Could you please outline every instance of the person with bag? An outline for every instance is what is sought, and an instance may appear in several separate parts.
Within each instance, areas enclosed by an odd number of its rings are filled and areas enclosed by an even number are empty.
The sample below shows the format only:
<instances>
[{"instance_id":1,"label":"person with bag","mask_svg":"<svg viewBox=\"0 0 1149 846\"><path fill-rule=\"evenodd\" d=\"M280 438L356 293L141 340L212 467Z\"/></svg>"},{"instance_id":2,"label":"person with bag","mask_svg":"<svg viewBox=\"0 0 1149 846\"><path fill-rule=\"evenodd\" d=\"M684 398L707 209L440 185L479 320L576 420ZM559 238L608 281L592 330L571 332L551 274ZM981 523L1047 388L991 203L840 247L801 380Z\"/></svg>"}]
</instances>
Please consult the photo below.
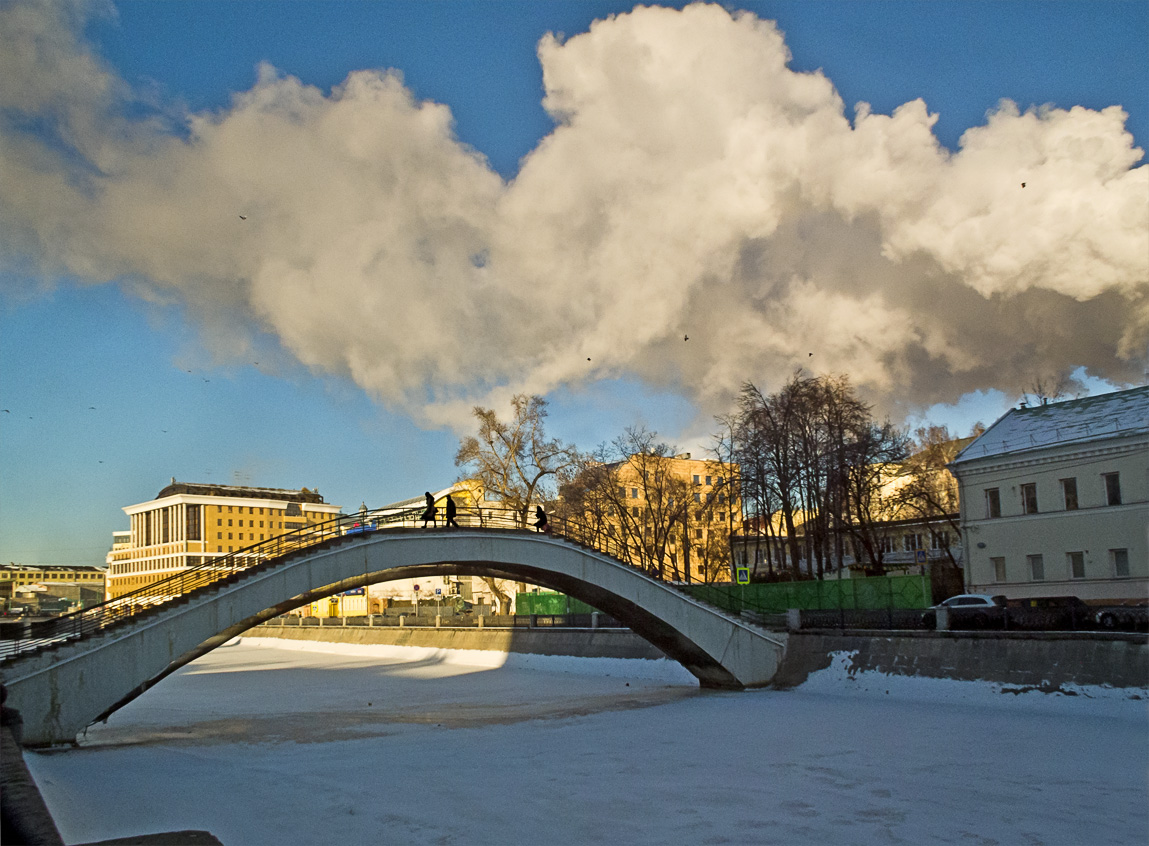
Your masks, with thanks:
<instances>
[{"instance_id":1,"label":"person with bag","mask_svg":"<svg viewBox=\"0 0 1149 846\"><path fill-rule=\"evenodd\" d=\"M423 528L426 528L428 520L431 522L433 527L436 525L436 517L437 509L435 505L435 501L433 495L429 492L425 492L426 507L421 516L423 523Z\"/></svg>"}]
</instances>

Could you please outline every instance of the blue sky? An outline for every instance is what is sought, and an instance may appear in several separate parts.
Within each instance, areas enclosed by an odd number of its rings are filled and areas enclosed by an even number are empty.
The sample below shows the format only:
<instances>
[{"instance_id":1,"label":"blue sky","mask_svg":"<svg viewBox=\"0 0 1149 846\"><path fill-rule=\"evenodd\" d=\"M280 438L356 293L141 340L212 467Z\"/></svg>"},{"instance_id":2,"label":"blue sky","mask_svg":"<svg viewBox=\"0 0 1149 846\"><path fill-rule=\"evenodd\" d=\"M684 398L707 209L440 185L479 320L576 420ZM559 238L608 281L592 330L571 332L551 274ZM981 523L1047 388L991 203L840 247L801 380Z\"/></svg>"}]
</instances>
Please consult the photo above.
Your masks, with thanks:
<instances>
[{"instance_id":1,"label":"blue sky","mask_svg":"<svg viewBox=\"0 0 1149 846\"><path fill-rule=\"evenodd\" d=\"M641 422L683 448L696 449L724 395L696 388L710 374L724 386L746 378L768 387L789 375L809 334L770 343L770 358L745 350L729 355L686 294L672 326L696 326L702 361L681 360L661 335L583 374L528 351L547 341L545 320L522 354L499 352L508 328L499 322L458 343L442 364L402 359L387 378L388 354L364 350L372 335L397 335L401 350L422 345L418 320L356 324L371 315L350 298L320 339L306 324L307 308L285 314L248 307L248 293L290 248L276 243L233 288L225 271L207 286L208 270L180 279L177 248L160 246L144 257L126 245L89 271L83 248L109 236L83 228L108 210L95 207L85 222L0 204L0 221L17 219L19 236L0 235L0 430L0 561L100 564L113 532L127 527L121 507L149 499L174 476L181 480L318 488L330 503L382 505L453 481L462 407L500 397L497 388L541 390L551 399L551 431L588 449ZM93 57L126 92L127 107L80 109L113 127L85 148L86 122L75 119L76 154L96 184L147 144L108 159L108 144L151 113L183 135L189 114L228 127L251 115L235 98L256 87L259 62L315 88L326 99L354 70L397 69L413 102L447 106L457 141L437 168L459 167L481 206L491 193L518 191L527 209L559 184L573 194L592 182L536 152L557 124L543 107L544 81L537 44L548 33L562 34L547 59L555 79L582 98L570 134L587 131L595 101L577 88L597 70L626 55L589 50L640 19L630 17L580 40L594 21L629 12L629 4L545 2L119 2L113 15L90 13L68 50ZM1149 136L1149 3L1091 2L780 2L731 5L777 23L792 57L789 71L821 72L840 96L849 122L859 100L882 116L919 97L936 119L931 132L946 150L956 153L965 130L983 126L1004 97L1019 106L1083 107L1094 112L1119 104L1129 115L1123 127L1142 148ZM1123 328L1124 363L1117 367L1118 340L1090 330L1131 309L1145 283L1136 226L1126 242L1093 245L1115 257L1103 270L1082 265L1094 284L1079 290L1029 256L959 266L968 246L938 248L935 273L956 281L937 308L968 302L973 289L1023 335L998 369L993 362L964 366L972 354L923 326L907 342L917 353L891 347L851 374L881 408L912 423L943 422L962 435L976 419L989 423L1015 400L1027 374L1043 375L1044 350L1077 330L1087 338L1053 364L1059 372L1077 372L1094 392L1144 378L1138 321ZM30 107L11 89L2 105L10 138L34 136L13 115L39 114L46 127L59 119L50 94ZM155 220L170 214L144 167L121 180ZM1113 178L1145 178L1143 164L1110 165L1115 153L1092 153L1102 141L1077 141ZM1097 203L1090 174L1041 170L1036 163L1028 174L1065 174L1066 187ZM887 246L875 262L927 229L883 223ZM1093 133L1112 142L1114 128L1069 124L1048 137ZM56 191L52 167L41 159L26 184ZM836 208L877 209L858 216L881 216L884 201L841 197ZM717 18L702 56L714 56L732 23ZM613 330L587 317L586 332L611 351ZM468 149L483 156L504 187L494 186L466 157ZM531 265L537 256L503 264L506 246L481 273ZM849 371L857 350L830 354L829 372ZM778 255L780 242L742 232L743 256L763 242ZM341 318L364 337L336 351ZM471 358L502 358L503 368L475 372ZM707 256L697 275L714 285L717 264ZM898 333L857 319L857 335ZM56 232L68 239L68 260L56 262ZM559 350L580 363L589 340ZM1007 312L1012 297L1036 328ZM1024 267L1012 277L992 276L1002 264ZM923 251L919 244L898 260L904 269ZM46 148L71 135L40 132ZM434 294L453 301L453 281ZM515 179L526 156L535 171ZM258 152L236 159L258 168ZM212 159L235 152L229 139ZM235 255L231 244L218 250L221 261ZM1073 268L1077 255L1050 262ZM1045 334L1040 321L1065 323ZM866 245L869 232L849 229ZM786 313L800 323L800 304Z\"/></svg>"}]
</instances>

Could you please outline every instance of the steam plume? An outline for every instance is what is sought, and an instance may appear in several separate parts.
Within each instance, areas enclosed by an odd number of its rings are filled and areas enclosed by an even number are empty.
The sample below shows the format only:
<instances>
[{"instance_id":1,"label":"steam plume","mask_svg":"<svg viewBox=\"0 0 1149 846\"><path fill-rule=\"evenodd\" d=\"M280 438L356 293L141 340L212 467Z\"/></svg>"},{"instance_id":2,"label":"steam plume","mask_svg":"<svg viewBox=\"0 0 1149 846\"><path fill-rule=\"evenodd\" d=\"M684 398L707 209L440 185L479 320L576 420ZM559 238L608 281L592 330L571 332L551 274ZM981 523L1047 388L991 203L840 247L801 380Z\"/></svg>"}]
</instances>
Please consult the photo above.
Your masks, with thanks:
<instances>
[{"instance_id":1,"label":"steam plume","mask_svg":"<svg viewBox=\"0 0 1149 846\"><path fill-rule=\"evenodd\" d=\"M858 103L851 114L824 74L792 72L785 40L772 22L707 5L635 9L565 41L548 35L537 47L554 131L539 142L509 184L454 136L448 107L415 100L395 71L358 70L328 94L264 65L254 86L216 113L181 114L168 104L145 104L81 39L86 4L13 4L1 6L0 67L0 271L98 283L127 279L146 295L188 303L210 341L242 347L244 332L271 331L297 360L318 371L348 375L379 400L432 422L455 423L471 405L602 377L628 375L689 395L706 411L722 410L743 379L769 388L798 366L848 374L882 407L949 402L974 389L1023 390L1039 371L1086 370L1120 384L1141 378L1149 336L1149 179L1120 108L1020 109L1006 100L950 154L932 134L936 116L918 99L883 116Z\"/></svg>"}]
</instances>

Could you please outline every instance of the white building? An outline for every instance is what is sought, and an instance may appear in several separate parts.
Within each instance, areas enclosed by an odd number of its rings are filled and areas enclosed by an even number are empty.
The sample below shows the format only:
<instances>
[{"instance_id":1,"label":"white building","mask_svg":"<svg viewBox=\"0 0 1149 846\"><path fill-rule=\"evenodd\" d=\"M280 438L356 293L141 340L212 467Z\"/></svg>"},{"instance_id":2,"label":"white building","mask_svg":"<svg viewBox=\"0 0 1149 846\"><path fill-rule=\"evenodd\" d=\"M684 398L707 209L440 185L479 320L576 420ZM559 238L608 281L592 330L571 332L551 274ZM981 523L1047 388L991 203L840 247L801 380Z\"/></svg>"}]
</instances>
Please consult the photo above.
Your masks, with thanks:
<instances>
[{"instance_id":1,"label":"white building","mask_svg":"<svg viewBox=\"0 0 1149 846\"><path fill-rule=\"evenodd\" d=\"M959 481L967 591L1018 598L1074 594L1091 603L1149 601L1149 390L1148 386L1083 399L1012 409L957 455L949 467Z\"/></svg>"}]
</instances>

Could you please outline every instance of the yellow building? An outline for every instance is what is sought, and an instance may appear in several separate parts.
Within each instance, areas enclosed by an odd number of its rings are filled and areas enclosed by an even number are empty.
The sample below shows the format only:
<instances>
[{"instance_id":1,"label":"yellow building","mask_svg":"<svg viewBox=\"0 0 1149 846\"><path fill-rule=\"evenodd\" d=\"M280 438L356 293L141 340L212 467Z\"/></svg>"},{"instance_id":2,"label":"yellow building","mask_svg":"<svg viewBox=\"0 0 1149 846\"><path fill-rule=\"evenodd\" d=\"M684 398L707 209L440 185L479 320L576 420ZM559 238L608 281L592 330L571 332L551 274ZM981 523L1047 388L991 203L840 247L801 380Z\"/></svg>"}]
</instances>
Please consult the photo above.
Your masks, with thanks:
<instances>
[{"instance_id":1,"label":"yellow building","mask_svg":"<svg viewBox=\"0 0 1149 846\"><path fill-rule=\"evenodd\" d=\"M741 505L735 482L738 468L714 461L692 459L689 452L673 456L639 453L617 463L592 466L562 490L559 512L573 526L572 531L584 531L591 545L604 543L635 564L654 570L666 578L714 581L729 580L729 537L742 520Z\"/></svg>"},{"instance_id":2,"label":"yellow building","mask_svg":"<svg viewBox=\"0 0 1149 846\"><path fill-rule=\"evenodd\" d=\"M115 532L113 547L107 557L108 567L106 597L111 599L210 560L292 531L321 523L337 516L341 508L325 503L319 492L303 488L296 490L178 482L174 479L152 500L123 508L130 520L130 532Z\"/></svg>"},{"instance_id":3,"label":"yellow building","mask_svg":"<svg viewBox=\"0 0 1149 846\"><path fill-rule=\"evenodd\" d=\"M5 610L18 606L39 606L44 599L66 599L77 605L89 603L98 596L102 598L105 586L105 569L96 566L24 565L11 563L0 566L0 599Z\"/></svg>"}]
</instances>

